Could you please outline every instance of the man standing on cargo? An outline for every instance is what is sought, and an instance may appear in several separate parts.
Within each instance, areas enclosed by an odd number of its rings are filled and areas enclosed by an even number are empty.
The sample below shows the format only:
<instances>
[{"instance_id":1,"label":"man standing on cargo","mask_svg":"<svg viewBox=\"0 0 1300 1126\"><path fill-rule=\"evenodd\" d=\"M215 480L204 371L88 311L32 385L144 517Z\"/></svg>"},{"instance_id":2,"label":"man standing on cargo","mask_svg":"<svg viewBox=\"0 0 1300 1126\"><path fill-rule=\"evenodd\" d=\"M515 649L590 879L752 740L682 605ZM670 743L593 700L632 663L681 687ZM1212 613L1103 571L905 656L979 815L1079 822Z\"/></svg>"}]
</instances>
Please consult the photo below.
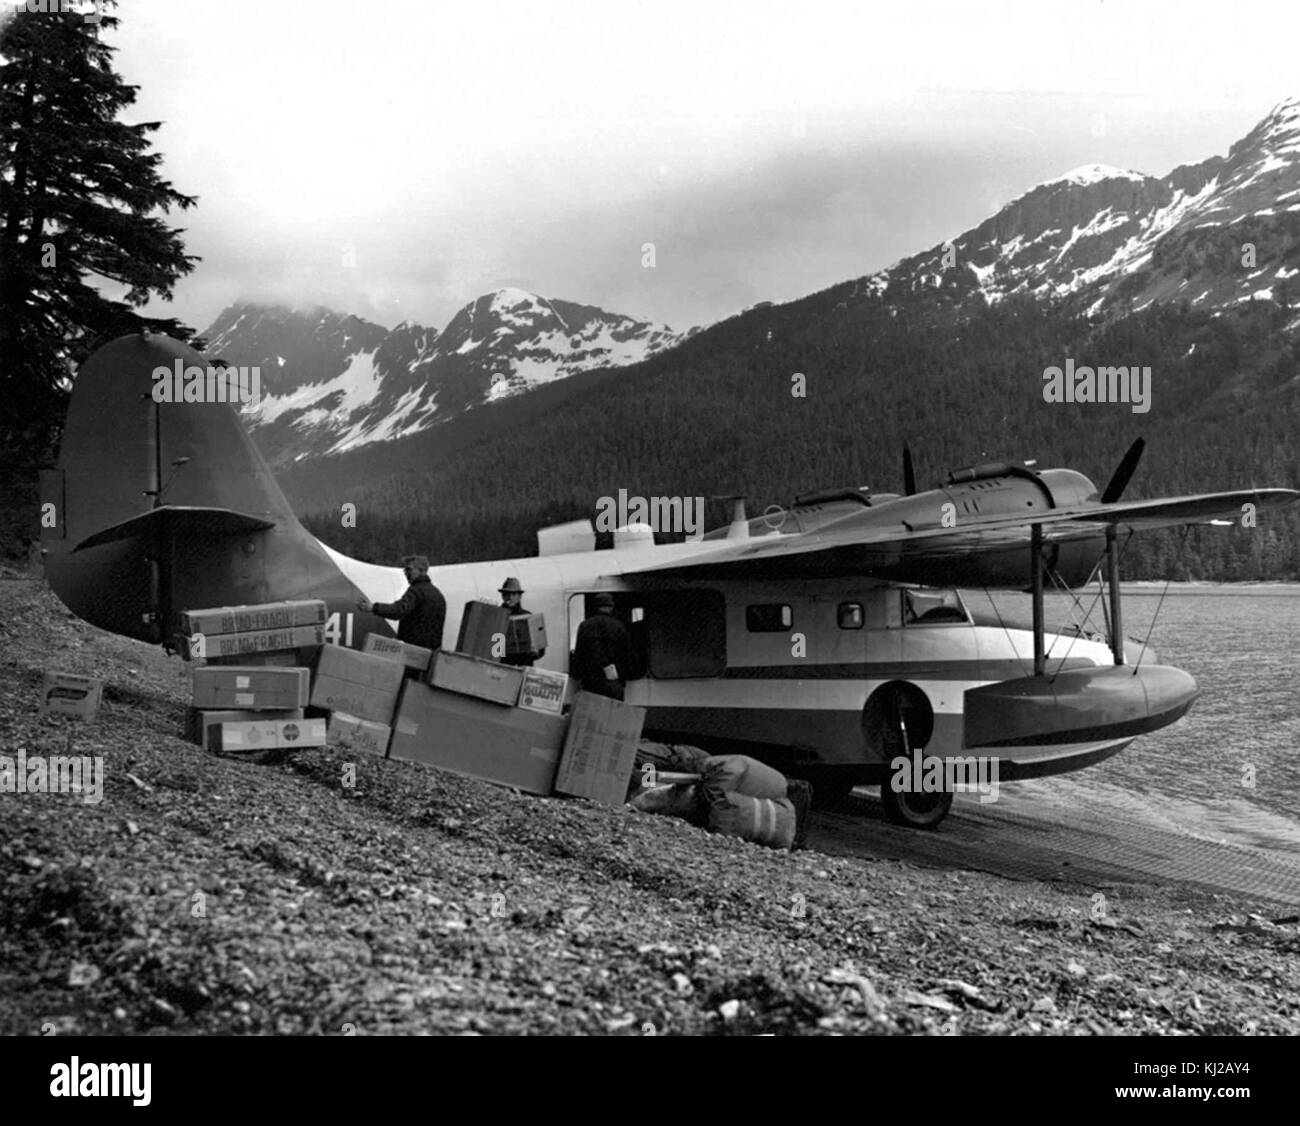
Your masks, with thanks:
<instances>
[{"instance_id":1,"label":"man standing on cargo","mask_svg":"<svg viewBox=\"0 0 1300 1126\"><path fill-rule=\"evenodd\" d=\"M596 612L581 623L577 632L570 673L578 679L583 690L622 701L624 697L625 679L631 666L631 641L627 628L614 614L614 600L611 594L604 592L595 595L594 602Z\"/></svg>"},{"instance_id":2,"label":"man standing on cargo","mask_svg":"<svg viewBox=\"0 0 1300 1126\"><path fill-rule=\"evenodd\" d=\"M399 619L398 639L409 644L430 649L440 649L446 613L445 598L428 576L429 561L425 556L415 555L404 557L403 567L409 586L401 599L393 603L372 603L363 597L356 602L359 610L390 619ZM407 668L407 676L418 679L420 670Z\"/></svg>"},{"instance_id":3,"label":"man standing on cargo","mask_svg":"<svg viewBox=\"0 0 1300 1126\"><path fill-rule=\"evenodd\" d=\"M511 620L528 617L531 613L522 606L523 588L518 578L508 576L499 592L502 597L502 605L509 611ZM545 648L532 652L518 652L504 656L501 663L521 667L531 667L536 659L540 659L545 653Z\"/></svg>"}]
</instances>

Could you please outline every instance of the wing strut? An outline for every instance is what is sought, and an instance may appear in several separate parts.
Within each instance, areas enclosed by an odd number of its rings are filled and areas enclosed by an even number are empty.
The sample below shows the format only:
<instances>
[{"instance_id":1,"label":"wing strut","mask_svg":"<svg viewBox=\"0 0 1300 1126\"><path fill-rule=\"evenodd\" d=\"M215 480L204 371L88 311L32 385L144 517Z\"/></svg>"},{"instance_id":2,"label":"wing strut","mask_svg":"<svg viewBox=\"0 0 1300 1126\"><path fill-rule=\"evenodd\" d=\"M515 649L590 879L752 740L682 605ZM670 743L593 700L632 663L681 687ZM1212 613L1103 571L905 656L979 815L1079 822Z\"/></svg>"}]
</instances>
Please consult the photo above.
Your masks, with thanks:
<instances>
[{"instance_id":1,"label":"wing strut","mask_svg":"<svg viewBox=\"0 0 1300 1126\"><path fill-rule=\"evenodd\" d=\"M1110 643L1114 662L1117 666L1125 664L1124 643L1121 619L1121 596L1119 582L1119 556L1116 525L1110 522L1106 529L1107 583L1109 588L1111 615L1110 626Z\"/></svg>"},{"instance_id":2,"label":"wing strut","mask_svg":"<svg viewBox=\"0 0 1300 1126\"><path fill-rule=\"evenodd\" d=\"M1043 563L1042 556L1043 535L1041 524L1035 523L1031 529L1031 587L1032 601L1034 657L1034 676L1045 676L1044 597Z\"/></svg>"}]
</instances>

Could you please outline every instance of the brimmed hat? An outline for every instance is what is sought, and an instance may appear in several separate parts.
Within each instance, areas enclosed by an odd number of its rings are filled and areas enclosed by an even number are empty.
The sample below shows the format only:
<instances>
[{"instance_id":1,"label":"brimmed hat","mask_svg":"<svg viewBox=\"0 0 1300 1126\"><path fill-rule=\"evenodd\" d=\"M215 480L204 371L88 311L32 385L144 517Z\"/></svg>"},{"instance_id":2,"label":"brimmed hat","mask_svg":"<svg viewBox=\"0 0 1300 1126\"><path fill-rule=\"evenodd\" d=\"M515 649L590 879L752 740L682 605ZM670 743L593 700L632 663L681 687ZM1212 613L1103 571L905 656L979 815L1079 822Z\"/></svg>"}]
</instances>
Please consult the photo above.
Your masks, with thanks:
<instances>
[{"instance_id":1,"label":"brimmed hat","mask_svg":"<svg viewBox=\"0 0 1300 1126\"><path fill-rule=\"evenodd\" d=\"M503 583L500 589L499 593L523 593L523 588L518 578L512 576L507 578Z\"/></svg>"}]
</instances>

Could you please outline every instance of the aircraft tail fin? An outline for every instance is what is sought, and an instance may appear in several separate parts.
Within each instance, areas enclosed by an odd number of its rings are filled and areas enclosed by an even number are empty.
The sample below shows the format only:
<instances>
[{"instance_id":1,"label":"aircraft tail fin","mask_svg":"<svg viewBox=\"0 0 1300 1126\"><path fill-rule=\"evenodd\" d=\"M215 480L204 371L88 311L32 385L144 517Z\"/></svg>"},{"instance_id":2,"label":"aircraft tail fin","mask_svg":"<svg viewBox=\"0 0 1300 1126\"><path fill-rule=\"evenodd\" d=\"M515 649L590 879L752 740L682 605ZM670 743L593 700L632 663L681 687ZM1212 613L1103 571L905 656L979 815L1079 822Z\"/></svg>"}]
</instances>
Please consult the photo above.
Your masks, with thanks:
<instances>
[{"instance_id":1,"label":"aircraft tail fin","mask_svg":"<svg viewBox=\"0 0 1300 1126\"><path fill-rule=\"evenodd\" d=\"M338 568L298 521L230 401L211 401L215 380L203 381L207 401L169 401L175 394L154 396L158 372L207 371L208 361L195 350L164 336L137 332L100 347L80 368L73 388L57 469L43 475L42 545L47 579L61 600L79 616L103 628L145 640L167 642L174 632L175 616L182 609L314 596L340 582Z\"/></svg>"}]
</instances>

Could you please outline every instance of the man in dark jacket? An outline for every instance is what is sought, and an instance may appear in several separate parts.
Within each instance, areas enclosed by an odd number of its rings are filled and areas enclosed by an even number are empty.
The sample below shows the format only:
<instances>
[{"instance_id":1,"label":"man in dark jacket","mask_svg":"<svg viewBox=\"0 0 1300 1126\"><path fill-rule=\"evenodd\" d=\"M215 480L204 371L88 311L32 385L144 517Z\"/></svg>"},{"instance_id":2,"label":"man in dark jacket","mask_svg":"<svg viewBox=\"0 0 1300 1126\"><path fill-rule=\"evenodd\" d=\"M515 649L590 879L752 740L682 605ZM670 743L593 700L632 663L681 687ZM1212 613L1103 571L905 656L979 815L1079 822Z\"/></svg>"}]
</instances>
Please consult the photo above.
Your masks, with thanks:
<instances>
[{"instance_id":1,"label":"man in dark jacket","mask_svg":"<svg viewBox=\"0 0 1300 1126\"><path fill-rule=\"evenodd\" d=\"M619 700L624 700L625 681L631 666L632 657L630 636L626 627L614 614L614 598L608 592L595 595L595 613L581 623L577 632L571 670L583 690Z\"/></svg>"},{"instance_id":2,"label":"man in dark jacket","mask_svg":"<svg viewBox=\"0 0 1300 1126\"><path fill-rule=\"evenodd\" d=\"M359 610L390 619L399 619L398 639L413 645L430 649L441 648L446 611L445 598L427 575L429 564L426 557L417 555L405 557L403 570L410 585L402 597L395 603L372 603L362 597L357 603ZM418 670L408 669L408 673L418 674Z\"/></svg>"}]
</instances>

